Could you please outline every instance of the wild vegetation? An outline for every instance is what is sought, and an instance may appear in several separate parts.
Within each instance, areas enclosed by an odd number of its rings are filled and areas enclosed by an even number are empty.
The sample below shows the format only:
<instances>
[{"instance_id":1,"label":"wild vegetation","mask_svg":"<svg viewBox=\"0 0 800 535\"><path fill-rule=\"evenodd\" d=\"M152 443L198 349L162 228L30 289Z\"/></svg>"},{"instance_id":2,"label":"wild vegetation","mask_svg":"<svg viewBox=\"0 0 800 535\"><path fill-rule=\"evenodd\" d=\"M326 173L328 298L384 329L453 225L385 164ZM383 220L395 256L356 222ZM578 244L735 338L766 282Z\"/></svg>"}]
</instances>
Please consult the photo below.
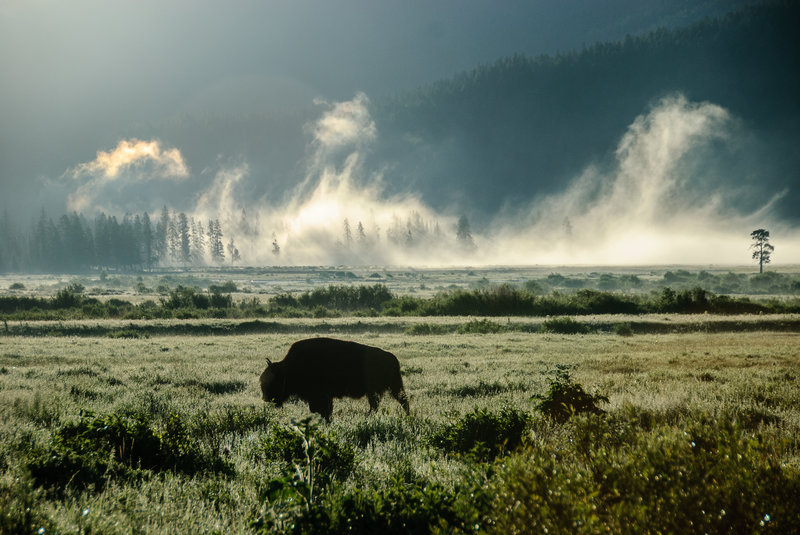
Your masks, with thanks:
<instances>
[{"instance_id":1,"label":"wild vegetation","mask_svg":"<svg viewBox=\"0 0 800 535\"><path fill-rule=\"evenodd\" d=\"M279 359L298 334L244 334L232 337L167 335L122 340L96 337L5 337L0 356L0 533L218 532L223 533L468 533L735 532L796 533L800 508L800 395L795 333L695 333L648 335L523 333L515 332L418 335L366 331L351 337L390 350L399 357L413 412L407 417L397 405L385 403L375 415L367 412L362 399L337 401L331 424L310 416L304 403L290 403L278 410L260 401L258 377L267 357Z\"/></svg>"},{"instance_id":2,"label":"wild vegetation","mask_svg":"<svg viewBox=\"0 0 800 535\"><path fill-rule=\"evenodd\" d=\"M359 316L551 316L605 314L696 313L728 314L791 313L800 311L800 278L795 274L771 272L750 276L731 272L720 274L679 270L647 279L631 274L601 273L583 277L569 277L554 273L518 284L494 284L484 276L476 281L472 288L446 287L426 297L413 295L406 286L406 292L391 291L385 282L369 283L352 275L348 284L319 285L311 289L276 293L264 299L256 294L233 299L239 288L232 280L222 283L205 282L204 287L184 284L184 280L173 277L158 283L157 288L149 288L139 279L130 290L145 298L136 303L116 296L103 300L104 288L87 289L83 283L76 281L60 287L52 297L26 296L23 284L11 285L5 295L0 296L0 320L120 319L279 318Z\"/></svg>"}]
</instances>

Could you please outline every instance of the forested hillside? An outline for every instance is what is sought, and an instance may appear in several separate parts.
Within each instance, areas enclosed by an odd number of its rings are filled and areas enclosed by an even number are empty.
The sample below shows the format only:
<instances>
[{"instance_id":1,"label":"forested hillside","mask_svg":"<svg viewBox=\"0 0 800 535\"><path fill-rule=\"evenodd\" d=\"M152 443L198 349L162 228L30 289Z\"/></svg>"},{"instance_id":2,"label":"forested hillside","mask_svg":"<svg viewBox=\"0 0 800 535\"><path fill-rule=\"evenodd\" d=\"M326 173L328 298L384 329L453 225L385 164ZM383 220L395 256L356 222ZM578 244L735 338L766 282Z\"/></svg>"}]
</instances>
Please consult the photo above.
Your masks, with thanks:
<instances>
[{"instance_id":1,"label":"forested hillside","mask_svg":"<svg viewBox=\"0 0 800 535\"><path fill-rule=\"evenodd\" d=\"M796 208L800 202L800 154L797 150L800 134L800 38L796 23L800 18L800 3L784 1L748 8L719 20L708 20L677 31L662 30L612 43L605 43L555 57L510 57L375 106L381 141L371 160L375 166L392 162L389 182L397 190L417 189L433 205L465 204L484 214L492 214L508 201L524 201L541 194L559 190L590 163L601 162L614 148L630 123L658 99L678 91L692 101L709 101L728 109L738 120L747 140L737 153L718 162L721 178L739 186L749 179L771 192L791 188L780 208L786 217L800 218Z\"/></svg>"},{"instance_id":2,"label":"forested hillside","mask_svg":"<svg viewBox=\"0 0 800 535\"><path fill-rule=\"evenodd\" d=\"M680 92L691 102L707 101L727 109L735 119L736 137L706 160L706 186L752 188L736 208L746 211L762 206L774 194L789 189L775 209L780 217L798 219L800 154L796 148L800 139L800 63L799 2L779 0L748 7L728 15L672 30L663 29L619 41L594 44L560 55L533 57L522 54L504 58L425 87L388 98L369 97L378 137L368 145L364 181L381 172L388 193L417 193L434 209L467 212L476 223L488 221L505 205L523 205L540 195L560 191L589 165L604 165L612 155L629 125L663 97ZM265 194L273 203L290 194L306 174L310 124L320 111L311 110L232 117L180 115L165 123L140 127L131 133L143 138L155 137L183 151L194 170L213 167L220 157L246 162L253 177L251 199Z\"/></svg>"}]
</instances>

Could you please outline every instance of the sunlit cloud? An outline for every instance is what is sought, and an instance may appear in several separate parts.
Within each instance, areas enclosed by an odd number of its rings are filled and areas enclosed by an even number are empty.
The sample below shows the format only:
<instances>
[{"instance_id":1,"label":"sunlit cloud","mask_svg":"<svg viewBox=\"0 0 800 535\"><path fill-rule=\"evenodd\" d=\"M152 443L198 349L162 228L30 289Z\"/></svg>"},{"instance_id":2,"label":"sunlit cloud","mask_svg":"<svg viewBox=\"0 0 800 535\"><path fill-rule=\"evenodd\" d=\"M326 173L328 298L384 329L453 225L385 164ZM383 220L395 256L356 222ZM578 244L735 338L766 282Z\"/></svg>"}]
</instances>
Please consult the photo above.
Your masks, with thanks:
<instances>
[{"instance_id":1,"label":"sunlit cloud","mask_svg":"<svg viewBox=\"0 0 800 535\"><path fill-rule=\"evenodd\" d=\"M319 104L331 107L313 126L314 139L323 147L332 148L351 146L373 140L377 134L377 128L368 111L369 100L364 93L358 93L353 100L331 104L324 101L316 101Z\"/></svg>"},{"instance_id":2,"label":"sunlit cloud","mask_svg":"<svg viewBox=\"0 0 800 535\"><path fill-rule=\"evenodd\" d=\"M67 205L70 210L85 212L111 211L128 207L120 205L126 196L124 192L132 185L157 181L183 181L190 176L189 170L178 148L162 148L160 142L155 140L146 141L132 139L120 141L112 151L98 151L95 159L89 162L83 163L67 171L63 176L77 180L80 184L77 189L68 196Z\"/></svg>"},{"instance_id":3,"label":"sunlit cloud","mask_svg":"<svg viewBox=\"0 0 800 535\"><path fill-rule=\"evenodd\" d=\"M133 170L140 171L132 176L141 179L183 179L189 177L189 171L178 148L163 149L157 140L145 141L133 139L120 141L116 148L111 151L98 151L95 160L81 164L68 172L74 179L84 176L109 180L117 179L122 171Z\"/></svg>"}]
</instances>

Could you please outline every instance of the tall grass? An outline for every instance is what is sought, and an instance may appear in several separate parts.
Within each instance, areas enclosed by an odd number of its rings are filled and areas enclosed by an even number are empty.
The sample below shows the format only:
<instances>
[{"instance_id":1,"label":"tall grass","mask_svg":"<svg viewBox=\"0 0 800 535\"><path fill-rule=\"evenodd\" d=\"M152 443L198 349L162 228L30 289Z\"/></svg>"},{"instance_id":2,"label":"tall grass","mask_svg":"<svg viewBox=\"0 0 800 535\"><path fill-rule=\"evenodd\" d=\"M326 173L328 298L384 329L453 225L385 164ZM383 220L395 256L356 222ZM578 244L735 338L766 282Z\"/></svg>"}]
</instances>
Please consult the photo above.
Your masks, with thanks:
<instances>
[{"instance_id":1,"label":"tall grass","mask_svg":"<svg viewBox=\"0 0 800 535\"><path fill-rule=\"evenodd\" d=\"M794 522L800 513L800 398L794 335L780 333L619 335L570 336L548 333L506 331L493 333L442 334L364 333L352 338L396 353L413 412L407 417L396 404L384 401L373 415L366 400L336 399L332 424L310 417L307 405L290 401L279 410L260 401L258 378L267 357L278 360L299 335L284 333L115 339L99 337L6 337L0 357L0 459L0 533L142 532L313 533L385 532L390 533L647 532L797 532ZM570 407L564 418L552 417L545 406Z\"/></svg>"}]
</instances>

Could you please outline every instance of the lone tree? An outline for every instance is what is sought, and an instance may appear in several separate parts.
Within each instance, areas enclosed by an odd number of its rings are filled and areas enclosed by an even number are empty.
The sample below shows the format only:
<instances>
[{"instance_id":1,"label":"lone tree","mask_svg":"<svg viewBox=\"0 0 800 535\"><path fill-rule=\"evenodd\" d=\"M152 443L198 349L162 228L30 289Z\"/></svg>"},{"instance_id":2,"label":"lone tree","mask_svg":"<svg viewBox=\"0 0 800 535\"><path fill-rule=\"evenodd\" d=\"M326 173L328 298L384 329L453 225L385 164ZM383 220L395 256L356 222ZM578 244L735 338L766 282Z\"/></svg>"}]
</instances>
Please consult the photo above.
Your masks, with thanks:
<instances>
[{"instance_id":1,"label":"lone tree","mask_svg":"<svg viewBox=\"0 0 800 535\"><path fill-rule=\"evenodd\" d=\"M769 231L762 229L758 229L751 232L751 239L754 241L751 247L754 251L751 258L759 260L760 273L763 273L763 265L770 263L771 259L770 258L771 254L774 250L774 246L769 243Z\"/></svg>"}]
</instances>

